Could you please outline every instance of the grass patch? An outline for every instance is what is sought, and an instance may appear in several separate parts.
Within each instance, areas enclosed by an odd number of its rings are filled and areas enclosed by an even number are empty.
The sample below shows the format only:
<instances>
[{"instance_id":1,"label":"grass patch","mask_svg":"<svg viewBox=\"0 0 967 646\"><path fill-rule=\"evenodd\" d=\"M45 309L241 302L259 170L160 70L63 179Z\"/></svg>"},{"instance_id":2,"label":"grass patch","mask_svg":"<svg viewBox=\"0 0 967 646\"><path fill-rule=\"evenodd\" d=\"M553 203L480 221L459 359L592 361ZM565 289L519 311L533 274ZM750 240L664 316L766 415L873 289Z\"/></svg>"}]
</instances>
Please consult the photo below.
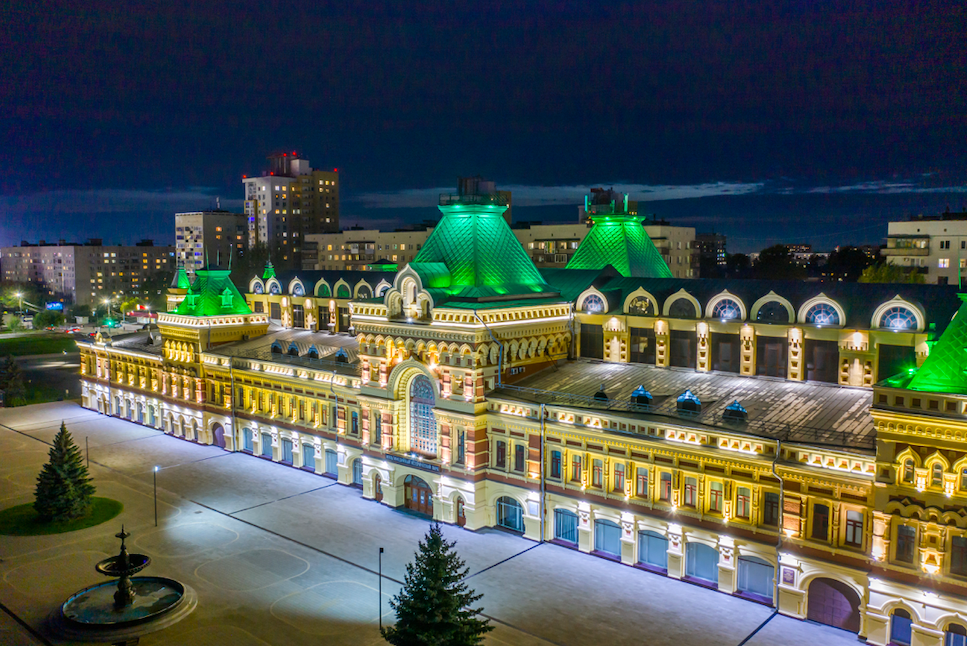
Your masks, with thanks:
<instances>
[{"instance_id":1,"label":"grass patch","mask_svg":"<svg viewBox=\"0 0 967 646\"><path fill-rule=\"evenodd\" d=\"M72 336L62 333L39 333L35 335L9 338L0 338L0 356L23 356L60 353L64 351L74 352L78 350L77 345Z\"/></svg>"},{"instance_id":2,"label":"grass patch","mask_svg":"<svg viewBox=\"0 0 967 646\"><path fill-rule=\"evenodd\" d=\"M116 500L99 497L92 497L92 508L88 515L74 520L59 522L50 522L46 523L39 520L32 503L23 504L0 511L0 535L27 536L57 534L84 529L98 525L114 518L120 514L123 508L123 504Z\"/></svg>"},{"instance_id":3,"label":"grass patch","mask_svg":"<svg viewBox=\"0 0 967 646\"><path fill-rule=\"evenodd\" d=\"M45 403L70 399L69 393L65 394L64 389L53 387L45 383L37 382L31 380L25 383L25 393L26 405Z\"/></svg>"}]
</instances>

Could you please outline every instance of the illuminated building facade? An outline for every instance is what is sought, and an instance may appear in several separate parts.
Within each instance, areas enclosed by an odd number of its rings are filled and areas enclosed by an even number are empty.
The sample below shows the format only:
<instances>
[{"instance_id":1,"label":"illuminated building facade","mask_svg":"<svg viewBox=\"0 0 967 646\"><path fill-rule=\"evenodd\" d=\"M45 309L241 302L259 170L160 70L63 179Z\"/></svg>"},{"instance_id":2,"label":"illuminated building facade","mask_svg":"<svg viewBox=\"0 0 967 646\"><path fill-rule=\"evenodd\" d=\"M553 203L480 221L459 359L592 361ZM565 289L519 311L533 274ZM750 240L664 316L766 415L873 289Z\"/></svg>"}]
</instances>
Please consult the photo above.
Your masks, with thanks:
<instances>
[{"instance_id":1,"label":"illuminated building facade","mask_svg":"<svg viewBox=\"0 0 967 646\"><path fill-rule=\"evenodd\" d=\"M243 299L222 270L201 270L174 312L159 315L159 332L81 342L84 405L189 439L287 464L361 488L361 496L471 529L497 527L776 607L785 615L846 627L873 643L962 644L967 624L967 516L967 449L963 449L967 400L967 308L953 315L957 299L948 287L859 285L855 293L796 284L752 286L668 278L647 238L624 238L625 250L591 245L576 268L538 271L502 219L499 197L441 203L442 220L411 263L393 275L282 277L269 267ZM805 351L809 339L833 342L834 384L810 377ZM912 350L909 367L885 380L874 378L886 339ZM785 343L784 376L758 376L760 337ZM347 303L352 335L324 331L317 308L335 309ZM737 368L716 368L715 335L738 335ZM678 366L670 360L676 330L694 339L694 365ZM587 238L613 238L624 222L609 212ZM593 343L602 356L582 357Z\"/></svg>"}]
</instances>

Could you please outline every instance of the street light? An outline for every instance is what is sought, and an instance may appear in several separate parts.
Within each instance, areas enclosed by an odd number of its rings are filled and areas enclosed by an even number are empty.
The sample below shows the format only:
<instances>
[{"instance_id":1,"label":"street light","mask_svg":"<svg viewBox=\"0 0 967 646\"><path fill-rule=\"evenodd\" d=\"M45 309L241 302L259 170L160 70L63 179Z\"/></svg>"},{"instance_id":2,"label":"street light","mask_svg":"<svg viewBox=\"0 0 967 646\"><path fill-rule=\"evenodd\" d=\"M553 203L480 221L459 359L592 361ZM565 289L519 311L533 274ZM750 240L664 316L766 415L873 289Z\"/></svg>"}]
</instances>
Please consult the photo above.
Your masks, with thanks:
<instances>
[{"instance_id":1,"label":"street light","mask_svg":"<svg viewBox=\"0 0 967 646\"><path fill-rule=\"evenodd\" d=\"M378 602L379 608L379 627L382 631L382 613L381 608L382 594L381 590L382 590L381 560L384 550L383 546L379 548L378 569L378 577L379 581L378 586L378 592L379 598Z\"/></svg>"},{"instance_id":2,"label":"street light","mask_svg":"<svg viewBox=\"0 0 967 646\"><path fill-rule=\"evenodd\" d=\"M22 313L23 308L22 303L22 293L18 291L15 295L19 300L19 308L18 313Z\"/></svg>"},{"instance_id":3,"label":"street light","mask_svg":"<svg viewBox=\"0 0 967 646\"><path fill-rule=\"evenodd\" d=\"M154 497L154 523L157 528L158 525L158 517L157 494L157 472L159 471L160 467L156 465L153 469L153 475Z\"/></svg>"}]
</instances>

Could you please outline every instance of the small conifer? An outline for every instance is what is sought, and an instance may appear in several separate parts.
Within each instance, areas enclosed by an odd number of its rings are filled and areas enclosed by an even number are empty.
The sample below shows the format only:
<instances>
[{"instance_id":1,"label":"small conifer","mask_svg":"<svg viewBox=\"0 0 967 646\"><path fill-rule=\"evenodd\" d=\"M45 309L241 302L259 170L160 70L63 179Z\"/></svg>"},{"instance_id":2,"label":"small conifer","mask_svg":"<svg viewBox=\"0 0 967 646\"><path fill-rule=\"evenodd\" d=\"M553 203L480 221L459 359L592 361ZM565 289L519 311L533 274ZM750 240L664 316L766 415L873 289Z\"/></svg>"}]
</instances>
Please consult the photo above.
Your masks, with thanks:
<instances>
[{"instance_id":1,"label":"small conifer","mask_svg":"<svg viewBox=\"0 0 967 646\"><path fill-rule=\"evenodd\" d=\"M469 571L464 562L453 549L455 542L444 540L439 523L434 523L420 545L414 562L407 564L403 589L389 603L395 611L397 620L395 626L382 629L384 639L395 646L473 646L481 643L484 635L494 629L487 621L476 617L483 609L468 607L483 598L463 582Z\"/></svg>"},{"instance_id":2,"label":"small conifer","mask_svg":"<svg viewBox=\"0 0 967 646\"><path fill-rule=\"evenodd\" d=\"M49 453L49 461L44 466L37 480L34 508L42 521L56 521L73 519L83 516L89 512L91 505L91 499L95 492L95 487L90 484L91 479L80 451L62 421L60 430L55 437Z\"/></svg>"}]
</instances>

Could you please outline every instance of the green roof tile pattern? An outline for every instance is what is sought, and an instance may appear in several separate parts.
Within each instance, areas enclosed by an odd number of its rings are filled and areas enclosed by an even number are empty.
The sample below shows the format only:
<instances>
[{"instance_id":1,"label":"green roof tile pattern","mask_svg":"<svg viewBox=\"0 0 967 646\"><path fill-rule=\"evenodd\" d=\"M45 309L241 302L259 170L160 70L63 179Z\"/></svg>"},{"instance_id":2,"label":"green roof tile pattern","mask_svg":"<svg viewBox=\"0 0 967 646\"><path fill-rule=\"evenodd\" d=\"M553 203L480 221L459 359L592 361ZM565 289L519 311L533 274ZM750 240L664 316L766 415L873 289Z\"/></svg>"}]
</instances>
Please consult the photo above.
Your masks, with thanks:
<instances>
[{"instance_id":1,"label":"green roof tile pattern","mask_svg":"<svg viewBox=\"0 0 967 646\"><path fill-rule=\"evenodd\" d=\"M909 390L943 393L967 394L967 294L958 294L963 303L950 323L932 348L928 357L914 375L907 386Z\"/></svg>"},{"instance_id":2,"label":"green roof tile pattern","mask_svg":"<svg viewBox=\"0 0 967 646\"><path fill-rule=\"evenodd\" d=\"M230 270L214 269L209 268L204 270L196 270L196 280L190 286L185 298L179 305L174 314L186 316L219 316L231 314L251 314L252 312L241 295L230 280Z\"/></svg>"},{"instance_id":3,"label":"green roof tile pattern","mask_svg":"<svg viewBox=\"0 0 967 646\"><path fill-rule=\"evenodd\" d=\"M672 273L645 231L641 223L643 218L639 216L617 215L592 216L595 223L567 265L565 269L600 269L611 264L623 277L646 277L651 278L672 277Z\"/></svg>"},{"instance_id":4,"label":"green roof tile pattern","mask_svg":"<svg viewBox=\"0 0 967 646\"><path fill-rule=\"evenodd\" d=\"M452 204L439 206L443 217L411 264L424 279L424 270L433 285L445 289L451 297L482 298L505 295L537 294L552 291L527 255L502 216L505 206L485 204ZM441 272L441 263L449 277L449 285Z\"/></svg>"}]
</instances>

